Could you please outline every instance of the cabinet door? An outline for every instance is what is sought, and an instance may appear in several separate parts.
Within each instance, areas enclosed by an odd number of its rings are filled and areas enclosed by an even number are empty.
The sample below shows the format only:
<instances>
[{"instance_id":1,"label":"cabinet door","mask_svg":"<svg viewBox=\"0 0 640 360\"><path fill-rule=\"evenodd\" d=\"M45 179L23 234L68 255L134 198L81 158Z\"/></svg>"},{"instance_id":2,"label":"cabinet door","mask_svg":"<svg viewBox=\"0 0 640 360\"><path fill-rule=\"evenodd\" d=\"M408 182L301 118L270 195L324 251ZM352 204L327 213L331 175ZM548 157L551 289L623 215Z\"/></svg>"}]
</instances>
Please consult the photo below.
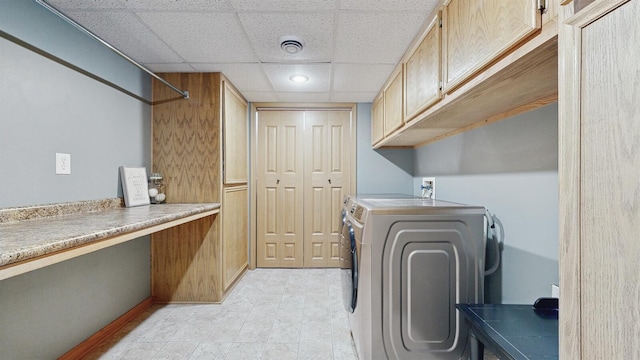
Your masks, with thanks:
<instances>
[{"instance_id":1,"label":"cabinet door","mask_svg":"<svg viewBox=\"0 0 640 360\"><path fill-rule=\"evenodd\" d=\"M244 270L248 264L248 186L239 186L237 187L228 187L223 190L222 215L222 268L223 290L227 289Z\"/></svg>"},{"instance_id":2,"label":"cabinet door","mask_svg":"<svg viewBox=\"0 0 640 360\"><path fill-rule=\"evenodd\" d=\"M243 97L230 86L227 81L223 81L224 87L224 93L223 97L224 101L223 120L224 146L223 150L224 184L230 184L247 183L248 179L247 154L248 135L247 131L248 127L248 109L247 104Z\"/></svg>"},{"instance_id":3,"label":"cabinet door","mask_svg":"<svg viewBox=\"0 0 640 360\"><path fill-rule=\"evenodd\" d=\"M595 1L567 20L563 17L559 34L560 48L560 161L559 165L560 221L560 310L559 314L560 358L573 359L640 359L640 271L638 265L640 254L640 201L639 197L640 141L640 104L638 98L640 44L640 29L637 25L637 17L640 12L640 1ZM563 13L571 11L565 6Z\"/></svg>"},{"instance_id":4,"label":"cabinet door","mask_svg":"<svg viewBox=\"0 0 640 360\"><path fill-rule=\"evenodd\" d=\"M451 0L445 5L443 13L444 91L449 92L513 47L537 31L541 25L541 16L536 7L536 0Z\"/></svg>"},{"instance_id":5,"label":"cabinet door","mask_svg":"<svg viewBox=\"0 0 640 360\"><path fill-rule=\"evenodd\" d=\"M409 58L405 66L405 122L410 121L414 117L427 108L438 101L441 97L441 38L440 15L438 14L429 25L422 41Z\"/></svg>"},{"instance_id":6,"label":"cabinet door","mask_svg":"<svg viewBox=\"0 0 640 360\"><path fill-rule=\"evenodd\" d=\"M382 94L374 100L372 106L371 115L372 119L371 130L371 141L372 145L374 145L384 138L384 95Z\"/></svg>"},{"instance_id":7,"label":"cabinet door","mask_svg":"<svg viewBox=\"0 0 640 360\"><path fill-rule=\"evenodd\" d=\"M384 92L384 132L385 136L400 128L404 124L403 119L403 102L402 71L399 71Z\"/></svg>"}]
</instances>

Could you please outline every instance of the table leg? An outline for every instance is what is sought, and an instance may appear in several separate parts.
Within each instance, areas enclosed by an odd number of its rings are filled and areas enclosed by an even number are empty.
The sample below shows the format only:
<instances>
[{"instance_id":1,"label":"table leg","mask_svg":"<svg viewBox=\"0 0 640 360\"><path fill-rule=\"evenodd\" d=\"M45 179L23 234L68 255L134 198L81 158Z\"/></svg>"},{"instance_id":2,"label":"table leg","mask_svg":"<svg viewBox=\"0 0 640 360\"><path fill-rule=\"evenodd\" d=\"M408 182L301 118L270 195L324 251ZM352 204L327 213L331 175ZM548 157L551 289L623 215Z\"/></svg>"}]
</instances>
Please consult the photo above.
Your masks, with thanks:
<instances>
[{"instance_id":1,"label":"table leg","mask_svg":"<svg viewBox=\"0 0 640 360\"><path fill-rule=\"evenodd\" d=\"M470 338L471 356L471 360L483 360L484 356L484 346L482 342L478 340L474 334L470 332Z\"/></svg>"}]
</instances>

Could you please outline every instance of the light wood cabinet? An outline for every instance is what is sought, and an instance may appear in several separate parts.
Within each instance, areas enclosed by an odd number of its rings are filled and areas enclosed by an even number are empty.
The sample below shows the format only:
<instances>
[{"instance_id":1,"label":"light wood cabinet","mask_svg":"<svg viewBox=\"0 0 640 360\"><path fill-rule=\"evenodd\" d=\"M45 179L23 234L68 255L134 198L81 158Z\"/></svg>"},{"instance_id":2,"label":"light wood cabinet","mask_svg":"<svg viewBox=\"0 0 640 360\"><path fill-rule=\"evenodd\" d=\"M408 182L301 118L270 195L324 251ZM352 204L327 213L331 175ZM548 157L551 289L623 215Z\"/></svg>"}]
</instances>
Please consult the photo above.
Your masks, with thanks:
<instances>
[{"instance_id":1,"label":"light wood cabinet","mask_svg":"<svg viewBox=\"0 0 640 360\"><path fill-rule=\"evenodd\" d=\"M442 57L441 48L441 14L438 12L429 25L418 47L412 52L407 61L405 67L405 122L409 121L428 107L441 99L441 84L442 74L441 61Z\"/></svg>"},{"instance_id":2,"label":"light wood cabinet","mask_svg":"<svg viewBox=\"0 0 640 360\"><path fill-rule=\"evenodd\" d=\"M224 174L224 184L246 184L248 180L248 155L247 151L248 147L248 108L247 103L243 97L230 85L228 81L223 81L223 120L223 128L224 140L223 144Z\"/></svg>"},{"instance_id":3,"label":"light wood cabinet","mask_svg":"<svg viewBox=\"0 0 640 360\"><path fill-rule=\"evenodd\" d=\"M371 140L372 146L376 144L384 138L384 98L382 93L376 97L376 98L373 102L371 112L372 121L371 128Z\"/></svg>"},{"instance_id":4,"label":"light wood cabinet","mask_svg":"<svg viewBox=\"0 0 640 360\"><path fill-rule=\"evenodd\" d=\"M181 88L189 90L190 99L176 98L167 87L157 81L153 80L152 126L152 158L153 170L162 173L166 180L167 202L176 203L215 202L221 203L220 213L216 216L153 234L151 239L152 275L152 295L160 302L219 302L223 300L232 285L247 267L248 257L247 251L248 237L247 222L248 214L246 170L247 121L246 102L221 73L166 73L161 76Z\"/></svg>"},{"instance_id":5,"label":"light wood cabinet","mask_svg":"<svg viewBox=\"0 0 640 360\"><path fill-rule=\"evenodd\" d=\"M513 47L537 31L541 25L541 15L536 6L537 1L531 0L451 0L443 7L444 59L444 92L449 92Z\"/></svg>"},{"instance_id":6,"label":"light wood cabinet","mask_svg":"<svg viewBox=\"0 0 640 360\"><path fill-rule=\"evenodd\" d=\"M387 136L404 125L403 110L403 84L402 69L400 68L384 91L384 134Z\"/></svg>"},{"instance_id":7,"label":"light wood cabinet","mask_svg":"<svg viewBox=\"0 0 640 360\"><path fill-rule=\"evenodd\" d=\"M248 266L248 187L244 184L243 186L225 187L223 191L223 197L221 210L222 224L222 268L223 290L226 291Z\"/></svg>"},{"instance_id":8,"label":"light wood cabinet","mask_svg":"<svg viewBox=\"0 0 640 360\"><path fill-rule=\"evenodd\" d=\"M535 6L536 1L528 0L507 1L495 0L488 1L453 0L445 2L442 11L443 22L442 33L442 61L444 90L435 101L421 103L414 92L423 86L411 84L419 82L409 73L416 73L416 62L420 55L411 49L417 49L426 38L418 38L401 60L406 75L405 98L405 124L375 143L373 148L390 147L417 147L522 113L557 101L558 95L557 68L558 64L557 27L558 0L547 1L544 15ZM380 93L387 93L387 86ZM395 72L389 79L395 79ZM428 35L428 25L424 31Z\"/></svg>"},{"instance_id":9,"label":"light wood cabinet","mask_svg":"<svg viewBox=\"0 0 640 360\"><path fill-rule=\"evenodd\" d=\"M637 16L640 12L640 1L596 0L585 6L579 2L563 6L560 12L559 93L559 178L560 300L559 323L560 359L640 359L640 269L637 262L640 257L640 201L638 194L640 130L638 93L640 46L640 29L637 25Z\"/></svg>"}]
</instances>

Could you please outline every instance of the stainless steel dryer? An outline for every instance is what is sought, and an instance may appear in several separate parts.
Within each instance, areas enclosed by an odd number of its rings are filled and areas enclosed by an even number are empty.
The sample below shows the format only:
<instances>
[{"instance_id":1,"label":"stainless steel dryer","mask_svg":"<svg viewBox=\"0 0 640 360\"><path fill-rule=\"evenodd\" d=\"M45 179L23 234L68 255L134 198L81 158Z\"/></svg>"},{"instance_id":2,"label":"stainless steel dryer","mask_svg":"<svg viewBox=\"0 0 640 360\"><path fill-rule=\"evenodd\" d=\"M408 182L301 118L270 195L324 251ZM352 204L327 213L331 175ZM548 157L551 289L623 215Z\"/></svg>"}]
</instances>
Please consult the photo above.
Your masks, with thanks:
<instances>
[{"instance_id":1,"label":"stainless steel dryer","mask_svg":"<svg viewBox=\"0 0 640 360\"><path fill-rule=\"evenodd\" d=\"M344 297L353 336L360 359L453 359L468 358L470 350L465 324L455 308L455 303L483 303L483 293L485 241L484 230L484 208L428 199L363 196L348 198L344 207L343 226L341 241Z\"/></svg>"}]
</instances>

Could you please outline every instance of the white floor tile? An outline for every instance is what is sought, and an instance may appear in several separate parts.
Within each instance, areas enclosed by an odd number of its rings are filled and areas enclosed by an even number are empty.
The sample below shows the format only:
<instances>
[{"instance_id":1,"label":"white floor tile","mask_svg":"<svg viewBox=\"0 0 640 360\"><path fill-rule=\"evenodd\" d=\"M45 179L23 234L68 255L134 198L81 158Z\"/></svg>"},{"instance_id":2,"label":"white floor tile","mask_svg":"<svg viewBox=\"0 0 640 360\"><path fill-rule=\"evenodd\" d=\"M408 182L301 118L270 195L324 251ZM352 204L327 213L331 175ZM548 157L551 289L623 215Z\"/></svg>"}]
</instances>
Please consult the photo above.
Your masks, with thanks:
<instances>
[{"instance_id":1,"label":"white floor tile","mask_svg":"<svg viewBox=\"0 0 640 360\"><path fill-rule=\"evenodd\" d=\"M168 305L154 305L124 327L115 335L83 359L116 359L187 359L191 360L232 359L277 359L281 360L298 359L357 360L349 329L348 316L342 305L340 282L340 271L336 269L256 269L247 273L222 304Z\"/></svg>"}]
</instances>

